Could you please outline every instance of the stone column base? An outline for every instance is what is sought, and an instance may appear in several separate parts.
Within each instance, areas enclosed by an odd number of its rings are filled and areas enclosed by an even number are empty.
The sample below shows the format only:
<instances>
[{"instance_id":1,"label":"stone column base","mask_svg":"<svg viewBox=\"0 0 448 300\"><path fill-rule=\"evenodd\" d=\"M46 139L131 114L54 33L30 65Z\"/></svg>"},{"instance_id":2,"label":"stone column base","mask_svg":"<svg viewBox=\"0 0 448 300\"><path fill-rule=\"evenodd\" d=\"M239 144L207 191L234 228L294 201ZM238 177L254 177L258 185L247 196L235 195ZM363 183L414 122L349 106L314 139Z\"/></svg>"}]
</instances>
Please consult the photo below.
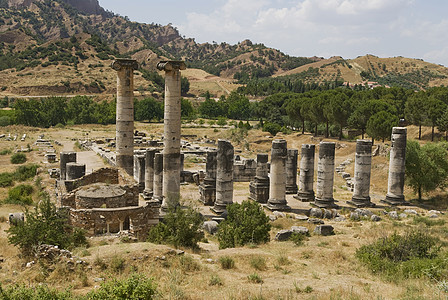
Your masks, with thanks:
<instances>
[{"instance_id":1,"label":"stone column base","mask_svg":"<svg viewBox=\"0 0 448 300\"><path fill-rule=\"evenodd\" d=\"M274 211L290 211L291 209L291 207L287 205L287 201L285 200L268 199L268 203L266 206L269 210Z\"/></svg>"},{"instance_id":2,"label":"stone column base","mask_svg":"<svg viewBox=\"0 0 448 300\"><path fill-rule=\"evenodd\" d=\"M226 211L227 211L226 207L228 206L226 204L218 203L215 202L213 207L211 208L210 209L215 213L219 215L220 215Z\"/></svg>"},{"instance_id":3,"label":"stone column base","mask_svg":"<svg viewBox=\"0 0 448 300\"><path fill-rule=\"evenodd\" d=\"M215 202L216 198L216 187L211 185L206 185L204 184L199 186L200 197L200 201L205 205L209 206L213 206Z\"/></svg>"},{"instance_id":4,"label":"stone column base","mask_svg":"<svg viewBox=\"0 0 448 300\"><path fill-rule=\"evenodd\" d=\"M358 197L352 197L352 200L348 201L345 202L350 205L358 208L369 207L375 207L376 205L370 201L370 197L362 197L356 198Z\"/></svg>"},{"instance_id":5,"label":"stone column base","mask_svg":"<svg viewBox=\"0 0 448 300\"><path fill-rule=\"evenodd\" d=\"M315 198L315 201L310 205L321 208L338 208L339 206L335 204L335 202L334 198L328 199L321 199Z\"/></svg>"},{"instance_id":6,"label":"stone column base","mask_svg":"<svg viewBox=\"0 0 448 300\"><path fill-rule=\"evenodd\" d=\"M269 184L262 184L255 182L251 182L249 186L250 192L250 199L251 199L259 203L267 203L269 198Z\"/></svg>"},{"instance_id":7,"label":"stone column base","mask_svg":"<svg viewBox=\"0 0 448 300\"><path fill-rule=\"evenodd\" d=\"M297 194L298 190L298 186L296 185L288 186L287 184L286 189L286 194Z\"/></svg>"},{"instance_id":8,"label":"stone column base","mask_svg":"<svg viewBox=\"0 0 448 300\"><path fill-rule=\"evenodd\" d=\"M299 200L303 202L313 202L315 200L315 196L314 191L308 192L302 192L300 191L297 193L298 194L293 196L294 198Z\"/></svg>"},{"instance_id":9,"label":"stone column base","mask_svg":"<svg viewBox=\"0 0 448 300\"><path fill-rule=\"evenodd\" d=\"M408 205L409 203L406 201L405 200L404 195L399 196L391 195L386 195L386 197L383 201L382 199L381 202L388 204L392 206L404 205Z\"/></svg>"}]
</instances>

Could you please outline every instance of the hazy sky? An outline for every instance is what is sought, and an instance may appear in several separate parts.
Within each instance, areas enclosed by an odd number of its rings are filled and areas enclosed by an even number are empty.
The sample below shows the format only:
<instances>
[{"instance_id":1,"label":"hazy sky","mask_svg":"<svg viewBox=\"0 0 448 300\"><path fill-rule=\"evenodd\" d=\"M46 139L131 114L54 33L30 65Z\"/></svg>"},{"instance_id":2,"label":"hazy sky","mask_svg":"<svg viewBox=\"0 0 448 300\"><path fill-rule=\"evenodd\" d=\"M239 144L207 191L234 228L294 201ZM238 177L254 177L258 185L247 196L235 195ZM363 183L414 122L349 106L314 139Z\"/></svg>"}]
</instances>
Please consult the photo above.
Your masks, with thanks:
<instances>
[{"instance_id":1,"label":"hazy sky","mask_svg":"<svg viewBox=\"0 0 448 300\"><path fill-rule=\"evenodd\" d=\"M403 56L413 58L421 58L426 61L448 66L448 1L444 0L188 0L149 0L99 0L101 6L123 16L128 16L131 20L145 23L172 24L179 29L181 35L193 38L198 42L227 42L233 44L246 39L277 49L294 56L320 56L327 57L339 55L345 58L354 58L361 55L371 54L383 57Z\"/></svg>"}]
</instances>

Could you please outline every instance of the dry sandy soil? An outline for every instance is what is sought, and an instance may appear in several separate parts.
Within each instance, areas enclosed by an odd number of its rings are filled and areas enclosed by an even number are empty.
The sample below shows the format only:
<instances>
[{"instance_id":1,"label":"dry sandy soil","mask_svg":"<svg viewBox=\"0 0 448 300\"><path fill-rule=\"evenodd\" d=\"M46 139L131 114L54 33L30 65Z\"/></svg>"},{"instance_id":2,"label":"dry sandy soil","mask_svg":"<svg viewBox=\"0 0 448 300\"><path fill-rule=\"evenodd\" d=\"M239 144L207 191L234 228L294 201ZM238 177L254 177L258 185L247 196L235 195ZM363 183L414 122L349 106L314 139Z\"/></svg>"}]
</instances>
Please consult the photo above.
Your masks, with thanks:
<instances>
[{"instance_id":1,"label":"dry sandy soil","mask_svg":"<svg viewBox=\"0 0 448 300\"><path fill-rule=\"evenodd\" d=\"M58 288L72 287L74 293L83 294L100 285L100 281L116 277L125 277L135 271L156 279L161 299L417 299L444 299L448 296L436 288L437 282L423 279L389 282L371 273L357 261L354 255L357 248L393 232L398 232L425 225L414 225L412 217L396 221L382 215L383 220L377 223L365 220L337 222L330 220L324 222L335 227L335 235L324 237L311 234L303 246L297 246L290 242L279 242L272 240L276 232L294 225L305 226L313 232L315 225L294 219L294 213L302 213L310 208L309 204L300 202L287 195L288 204L293 208L293 212L272 222L271 241L264 245L219 250L216 237L207 235L207 240L201 243L202 250L195 252L187 249L184 256L172 255L168 246L145 243L122 243L119 238L108 236L90 238L90 248L75 249L74 253L90 264L86 267L69 271L62 263L51 267L36 264L29 268L25 266L27 261L19 256L17 248L8 244L5 231L9 226L5 220L9 212L23 210L20 206L0 205L0 254L5 260L0 265L0 284L22 283L29 285L45 283ZM28 161L42 164L42 171L39 175L45 188L51 192L54 183L45 170L58 165L43 163L44 151L32 145L40 133L45 133L45 138L61 142L63 146L56 146L56 152L75 149L73 139L114 137L115 126L90 125L62 128L39 129L14 126L1 128L0 133L28 134L27 141L0 141L0 150L18 148L30 144L34 150L27 154ZM195 134L199 138L206 136L211 139L224 138L232 139L236 149L243 157L254 158L258 152L268 153L273 137L258 130L251 130L247 136L239 136L233 129L187 124L183 124L182 134ZM388 158L380 155L373 158L371 192L372 201L379 205L373 210L380 214L386 208L379 203L387 191ZM339 213L347 215L349 206L344 202L352 197L342 178L335 174L334 197L342 208ZM209 209L200 205L197 185L190 184L181 186L182 201L199 209L207 215L211 214ZM293 133L288 135L279 134L275 138L287 139L289 148L300 148L303 143L318 143L323 138L314 138L308 134ZM336 165L349 158L354 159L355 141L337 141ZM136 129L156 138L160 137L163 130L162 124L136 123ZM104 166L102 160L88 152L79 152L80 160L89 164L88 170ZM446 210L447 202L444 195L439 203L427 202L409 206L424 215L426 206ZM235 183L234 200L240 202L247 199L249 194L248 183ZM184 168L191 170L204 169L204 164L187 155ZM10 155L0 155L0 172L11 171L17 167L9 163ZM218 262L222 256L231 257L235 262L235 269L223 270ZM448 237L443 227L421 227L447 241ZM250 264L254 257L265 261L265 266L258 270ZM255 273L262 278L262 284L250 283L248 276ZM416 198L411 189L405 188L405 194L407 201ZM409 136L414 139L417 134L416 128L409 127ZM7 188L0 188L0 199L7 197ZM423 134L427 140L430 128L425 128ZM353 175L353 163L345 170ZM116 268L117 262L121 262L124 268ZM387 147L387 142L381 145Z\"/></svg>"}]
</instances>

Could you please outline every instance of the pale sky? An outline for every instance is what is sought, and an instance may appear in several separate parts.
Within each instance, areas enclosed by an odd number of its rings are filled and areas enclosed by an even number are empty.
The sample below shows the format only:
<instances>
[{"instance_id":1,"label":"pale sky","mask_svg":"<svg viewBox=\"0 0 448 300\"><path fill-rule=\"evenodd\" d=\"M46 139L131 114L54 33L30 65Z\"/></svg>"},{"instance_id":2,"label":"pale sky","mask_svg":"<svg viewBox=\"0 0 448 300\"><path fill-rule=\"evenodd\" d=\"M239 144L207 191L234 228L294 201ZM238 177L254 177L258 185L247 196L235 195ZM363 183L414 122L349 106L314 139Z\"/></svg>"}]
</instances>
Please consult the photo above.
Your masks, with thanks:
<instances>
[{"instance_id":1,"label":"pale sky","mask_svg":"<svg viewBox=\"0 0 448 300\"><path fill-rule=\"evenodd\" d=\"M293 56L317 56L328 57L338 55L348 59L368 54L384 57L402 56L412 58L420 58L426 61L448 66L448 1L444 0L188 0L125 0L99 0L101 6L123 16L128 16L130 20L145 23L155 23L165 25L169 23L178 28L181 35L193 38L199 43L226 42L232 44L248 39L255 43L261 43Z\"/></svg>"}]
</instances>

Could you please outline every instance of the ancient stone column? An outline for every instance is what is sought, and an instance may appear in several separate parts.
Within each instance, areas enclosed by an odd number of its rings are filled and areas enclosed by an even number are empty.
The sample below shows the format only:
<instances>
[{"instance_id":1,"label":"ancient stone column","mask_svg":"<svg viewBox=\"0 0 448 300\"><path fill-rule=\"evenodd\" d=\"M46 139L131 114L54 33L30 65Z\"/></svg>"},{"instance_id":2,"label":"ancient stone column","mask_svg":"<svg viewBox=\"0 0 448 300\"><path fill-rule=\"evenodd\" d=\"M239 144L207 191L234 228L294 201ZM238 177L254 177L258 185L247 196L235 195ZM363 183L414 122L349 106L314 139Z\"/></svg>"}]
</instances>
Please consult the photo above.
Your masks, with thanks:
<instances>
[{"instance_id":1,"label":"ancient stone column","mask_svg":"<svg viewBox=\"0 0 448 300\"><path fill-rule=\"evenodd\" d=\"M234 153L234 148L230 142L226 140L218 139L217 164L216 187L216 198L214 206L212 210L216 213L220 214L225 211L227 205L233 203L233 175Z\"/></svg>"},{"instance_id":2,"label":"ancient stone column","mask_svg":"<svg viewBox=\"0 0 448 300\"><path fill-rule=\"evenodd\" d=\"M304 202L310 202L314 201L314 192L313 188L314 178L315 144L303 144L301 150L300 172L299 179L299 188L298 193L296 198Z\"/></svg>"},{"instance_id":3,"label":"ancient stone column","mask_svg":"<svg viewBox=\"0 0 448 300\"><path fill-rule=\"evenodd\" d=\"M152 199L156 202L162 203L163 195L163 154L161 153L155 153L154 160L154 176L153 191L153 195Z\"/></svg>"},{"instance_id":4,"label":"ancient stone column","mask_svg":"<svg viewBox=\"0 0 448 300\"><path fill-rule=\"evenodd\" d=\"M145 157L146 155L141 154L137 154L135 155L134 156L134 178L138 184L139 188L139 192L143 192L145 188Z\"/></svg>"},{"instance_id":5,"label":"ancient stone column","mask_svg":"<svg viewBox=\"0 0 448 300\"><path fill-rule=\"evenodd\" d=\"M216 186L217 164L217 151L208 151L206 158L206 172L205 177L203 183L199 186L200 196L200 200L206 205L214 205L216 198Z\"/></svg>"},{"instance_id":6,"label":"ancient stone column","mask_svg":"<svg viewBox=\"0 0 448 300\"><path fill-rule=\"evenodd\" d=\"M354 191L353 196L351 201L347 201L348 204L358 207L370 207L374 205L370 200L369 192L370 190L371 163L372 159L372 142L369 140L357 140L356 147L355 161L354 178L355 179L354 186Z\"/></svg>"},{"instance_id":7,"label":"ancient stone column","mask_svg":"<svg viewBox=\"0 0 448 300\"><path fill-rule=\"evenodd\" d=\"M386 199L382 201L391 205L400 205L406 203L403 192L404 191L405 169L406 140L407 136L407 128L403 127L395 127L392 129L391 144L389 169L388 186L388 191Z\"/></svg>"},{"instance_id":8,"label":"ancient stone column","mask_svg":"<svg viewBox=\"0 0 448 300\"><path fill-rule=\"evenodd\" d=\"M321 142L319 146L318 172L317 181L317 186L315 200L314 205L318 207L325 208L337 207L334 202L333 193L334 172L335 148L335 142Z\"/></svg>"},{"instance_id":9,"label":"ancient stone column","mask_svg":"<svg viewBox=\"0 0 448 300\"><path fill-rule=\"evenodd\" d=\"M286 140L277 139L272 142L271 154L270 177L270 192L268 201L267 208L271 210L279 210L281 211L290 210L290 206L287 206L286 195L286 170L287 148L287 144Z\"/></svg>"},{"instance_id":10,"label":"ancient stone column","mask_svg":"<svg viewBox=\"0 0 448 300\"><path fill-rule=\"evenodd\" d=\"M289 149L287 150L286 171L286 194L295 194L298 192L297 181L297 176L298 154L298 150L296 149Z\"/></svg>"},{"instance_id":11,"label":"ancient stone column","mask_svg":"<svg viewBox=\"0 0 448 300\"><path fill-rule=\"evenodd\" d=\"M84 176L86 172L86 166L87 165L78 163L72 162L66 164L66 179L69 180L74 180L80 178Z\"/></svg>"},{"instance_id":12,"label":"ancient stone column","mask_svg":"<svg viewBox=\"0 0 448 300\"><path fill-rule=\"evenodd\" d=\"M112 68L117 71L117 98L116 121L116 166L124 169L129 175L133 175L133 169L134 139L133 135L134 125L134 96L133 92L134 88L133 79L133 70L138 69L138 64L135 60L125 59L117 59L112 64Z\"/></svg>"},{"instance_id":13,"label":"ancient stone column","mask_svg":"<svg viewBox=\"0 0 448 300\"><path fill-rule=\"evenodd\" d=\"M181 127L181 77L180 70L185 70L185 63L181 61L162 61L157 64L157 69L165 71L165 92L164 115L164 129L163 172L163 201L162 208L167 209L170 207L175 207L179 205L180 195L180 149Z\"/></svg>"},{"instance_id":14,"label":"ancient stone column","mask_svg":"<svg viewBox=\"0 0 448 300\"><path fill-rule=\"evenodd\" d=\"M156 153L156 149L148 149L146 150L145 161L145 189L143 193L143 196L145 200L150 200L153 194L154 174L154 158Z\"/></svg>"},{"instance_id":15,"label":"ancient stone column","mask_svg":"<svg viewBox=\"0 0 448 300\"><path fill-rule=\"evenodd\" d=\"M76 152L60 152L60 179L62 180L66 180L66 167L67 163L76 162L77 160L77 156Z\"/></svg>"},{"instance_id":16,"label":"ancient stone column","mask_svg":"<svg viewBox=\"0 0 448 300\"><path fill-rule=\"evenodd\" d=\"M269 196L269 183L270 185L269 175L268 154L257 154L257 160L256 175L254 181L250 182L249 188L250 190L250 198L260 203L267 203Z\"/></svg>"}]
</instances>

